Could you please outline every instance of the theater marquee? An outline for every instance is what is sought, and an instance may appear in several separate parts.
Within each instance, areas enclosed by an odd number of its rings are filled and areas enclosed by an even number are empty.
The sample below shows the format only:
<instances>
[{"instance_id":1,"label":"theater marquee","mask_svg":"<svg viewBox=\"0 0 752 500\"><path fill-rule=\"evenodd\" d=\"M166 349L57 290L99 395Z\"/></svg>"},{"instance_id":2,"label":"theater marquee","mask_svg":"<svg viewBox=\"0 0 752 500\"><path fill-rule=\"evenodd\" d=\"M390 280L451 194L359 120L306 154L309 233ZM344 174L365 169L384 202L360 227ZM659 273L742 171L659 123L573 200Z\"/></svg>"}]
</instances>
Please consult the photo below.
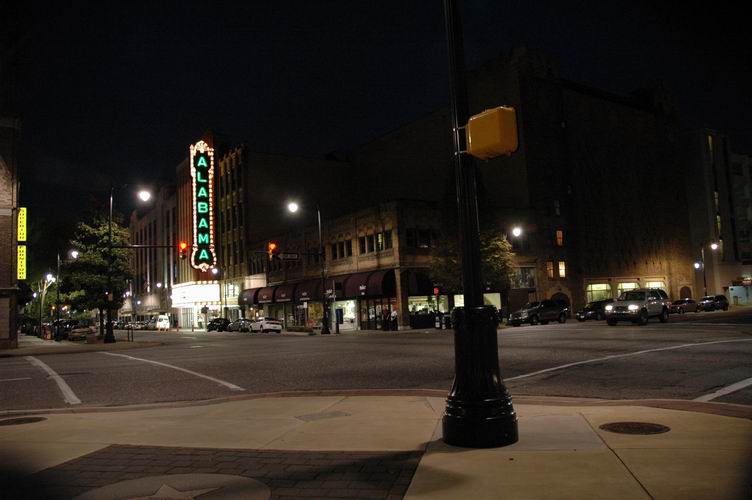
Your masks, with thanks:
<instances>
[{"instance_id":1,"label":"theater marquee","mask_svg":"<svg viewBox=\"0 0 752 500\"><path fill-rule=\"evenodd\" d=\"M214 150L203 141L199 141L196 145L190 145L190 152L193 204L193 242L191 258L191 265L195 268L205 272L216 265L216 257L214 239L213 201L214 155Z\"/></svg>"}]
</instances>

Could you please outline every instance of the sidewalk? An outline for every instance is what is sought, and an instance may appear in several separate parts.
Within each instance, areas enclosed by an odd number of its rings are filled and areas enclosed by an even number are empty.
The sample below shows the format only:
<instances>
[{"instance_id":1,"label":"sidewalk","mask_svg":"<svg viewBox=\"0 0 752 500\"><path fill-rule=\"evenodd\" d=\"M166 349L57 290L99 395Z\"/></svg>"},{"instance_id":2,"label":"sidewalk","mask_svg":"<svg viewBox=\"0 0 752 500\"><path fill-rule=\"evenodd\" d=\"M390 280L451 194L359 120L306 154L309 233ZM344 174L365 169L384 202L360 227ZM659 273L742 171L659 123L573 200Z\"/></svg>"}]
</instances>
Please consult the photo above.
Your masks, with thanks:
<instances>
[{"instance_id":1,"label":"sidewalk","mask_svg":"<svg viewBox=\"0 0 752 500\"><path fill-rule=\"evenodd\" d=\"M105 344L101 342L94 344L88 344L84 341L74 342L63 340L64 341L44 340L35 336L19 334L18 339L18 348L14 349L6 349L0 350L0 358L6 357L31 356L50 354L61 354L110 350L124 350L136 348L158 346L163 344L155 341L141 341L129 342L122 338L118 338L116 343L109 344Z\"/></svg>"},{"instance_id":2,"label":"sidewalk","mask_svg":"<svg viewBox=\"0 0 752 500\"><path fill-rule=\"evenodd\" d=\"M418 391L402 396L378 395L378 390L359 394L301 395L294 397L254 397L212 404L168 405L147 409L61 412L26 416L45 420L17 425L0 425L0 470L15 472L13 484L53 498L135 498L153 495L165 498L351 498L428 499L567 498L752 499L752 409L742 408L745 419L719 415L727 405L716 403L668 402L681 410L641 406L640 402L604 402L520 397L514 402L519 418L520 442L505 448L478 450L450 447L441 442L441 417L445 401L438 391ZM615 422L638 422L665 425L670 431L653 435L619 434L600 429L601 425Z\"/></svg>"}]
</instances>

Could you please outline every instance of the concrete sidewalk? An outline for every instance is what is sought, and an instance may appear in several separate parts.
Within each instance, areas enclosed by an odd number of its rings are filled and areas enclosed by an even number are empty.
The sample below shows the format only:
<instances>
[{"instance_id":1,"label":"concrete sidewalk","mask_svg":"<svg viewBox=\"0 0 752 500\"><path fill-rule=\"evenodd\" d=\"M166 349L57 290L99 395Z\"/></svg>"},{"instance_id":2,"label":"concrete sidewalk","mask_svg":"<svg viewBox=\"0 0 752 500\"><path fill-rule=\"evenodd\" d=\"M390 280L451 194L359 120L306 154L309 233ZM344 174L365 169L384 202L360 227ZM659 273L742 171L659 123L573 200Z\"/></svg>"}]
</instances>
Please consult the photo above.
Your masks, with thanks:
<instances>
[{"instance_id":1,"label":"concrete sidewalk","mask_svg":"<svg viewBox=\"0 0 752 500\"><path fill-rule=\"evenodd\" d=\"M60 341L48 340L44 340L35 336L23 335L19 335L18 340L18 348L0 350L0 357L34 356L48 354L61 354L100 351L107 351L124 350L145 347L152 347L162 345L162 342L150 341L139 341L129 342L122 338L118 337L117 342L110 344L105 344L101 342L89 344L84 341L75 342L64 340Z\"/></svg>"},{"instance_id":2,"label":"concrete sidewalk","mask_svg":"<svg viewBox=\"0 0 752 500\"><path fill-rule=\"evenodd\" d=\"M169 491L190 492L200 498L276 498L491 498L626 498L690 498L739 499L752 498L752 420L722 415L724 404L685 403L688 408L715 412L673 410L629 404L519 398L514 404L519 416L520 442L504 448L477 450L450 447L441 442L441 417L444 407L444 398L416 394L395 396L331 394L290 397L258 397L211 404L131 410L127 409L67 412L28 416L45 420L5 426L10 417L0 419L0 469L14 472L18 487L45 488L45 495L57 498L130 498L153 495L170 498ZM668 426L669 432L650 435L619 434L601 430L600 425L616 422L642 422Z\"/></svg>"}]
</instances>

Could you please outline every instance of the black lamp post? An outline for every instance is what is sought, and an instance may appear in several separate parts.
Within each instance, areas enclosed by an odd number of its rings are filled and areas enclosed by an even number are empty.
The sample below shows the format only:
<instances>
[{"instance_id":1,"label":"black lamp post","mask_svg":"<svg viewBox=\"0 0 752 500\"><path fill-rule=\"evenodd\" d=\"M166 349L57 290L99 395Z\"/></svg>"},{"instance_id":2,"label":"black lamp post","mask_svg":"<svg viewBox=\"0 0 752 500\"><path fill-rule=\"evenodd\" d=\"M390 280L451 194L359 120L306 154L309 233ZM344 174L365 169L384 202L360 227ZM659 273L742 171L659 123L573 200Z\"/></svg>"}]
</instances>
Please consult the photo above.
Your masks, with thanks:
<instances>
[{"instance_id":1,"label":"black lamp post","mask_svg":"<svg viewBox=\"0 0 752 500\"><path fill-rule=\"evenodd\" d=\"M442 421L444 442L451 445L478 448L496 447L511 444L518 440L517 419L510 396L501 379L498 356L497 325L493 307L483 305L479 227L476 187L475 165L471 157L463 152L462 134L469 117L459 7L454 0L444 0L450 76L450 100L458 212L458 219L463 279L464 307L455 308L453 315L455 350L455 379L447 400L445 412Z\"/></svg>"},{"instance_id":2,"label":"black lamp post","mask_svg":"<svg viewBox=\"0 0 752 500\"><path fill-rule=\"evenodd\" d=\"M330 335L328 298L326 292L325 258L325 254L323 245L321 215L319 204L316 204L318 231L319 255L321 282L321 291L323 298L323 305L322 326L321 335ZM287 206L289 211L293 213L297 212L299 207L297 203L291 202ZM336 289L332 291L336 296Z\"/></svg>"}]
</instances>

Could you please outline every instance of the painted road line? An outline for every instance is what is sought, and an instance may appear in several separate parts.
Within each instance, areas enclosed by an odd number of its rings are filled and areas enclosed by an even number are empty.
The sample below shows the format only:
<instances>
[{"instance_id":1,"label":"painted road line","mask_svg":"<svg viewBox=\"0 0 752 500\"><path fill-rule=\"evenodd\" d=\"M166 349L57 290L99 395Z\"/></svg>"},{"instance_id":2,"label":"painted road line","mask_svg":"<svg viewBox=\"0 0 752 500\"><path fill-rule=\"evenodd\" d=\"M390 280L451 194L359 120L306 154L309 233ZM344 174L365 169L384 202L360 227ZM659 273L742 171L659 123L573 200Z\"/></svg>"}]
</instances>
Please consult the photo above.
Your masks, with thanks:
<instances>
[{"instance_id":1,"label":"painted road line","mask_svg":"<svg viewBox=\"0 0 752 500\"><path fill-rule=\"evenodd\" d=\"M202 378L209 380L235 391L245 391L245 389L234 384L218 379L196 372L173 365L156 361L116 353L104 352L99 352L102 354L112 356L117 356L125 358L144 362L177 370Z\"/></svg>"},{"instance_id":2,"label":"painted road line","mask_svg":"<svg viewBox=\"0 0 752 500\"><path fill-rule=\"evenodd\" d=\"M24 357L33 365L45 371L57 384L61 392L66 403L72 405L77 404L81 404L81 400L77 397L68 384L53 370L46 364L34 357L30 356Z\"/></svg>"},{"instance_id":3,"label":"painted road line","mask_svg":"<svg viewBox=\"0 0 752 500\"><path fill-rule=\"evenodd\" d=\"M752 339L730 339L724 340L686 344L638 351L629 353L613 355L570 363L549 368L530 373L504 379L505 383L542 374L561 370L572 367L604 361L629 357L650 353L680 349L707 345L738 342L752 342Z\"/></svg>"},{"instance_id":4,"label":"painted road line","mask_svg":"<svg viewBox=\"0 0 752 500\"><path fill-rule=\"evenodd\" d=\"M20 381L23 380L28 380L32 379L29 377L25 377L27 378L16 378L4 379L0 379L0 382Z\"/></svg>"},{"instance_id":5,"label":"painted road line","mask_svg":"<svg viewBox=\"0 0 752 500\"><path fill-rule=\"evenodd\" d=\"M712 393L707 394L697 398L693 401L706 402L711 401L718 398L731 393L736 392L752 385L752 378L749 378L730 385L720 389Z\"/></svg>"}]
</instances>

